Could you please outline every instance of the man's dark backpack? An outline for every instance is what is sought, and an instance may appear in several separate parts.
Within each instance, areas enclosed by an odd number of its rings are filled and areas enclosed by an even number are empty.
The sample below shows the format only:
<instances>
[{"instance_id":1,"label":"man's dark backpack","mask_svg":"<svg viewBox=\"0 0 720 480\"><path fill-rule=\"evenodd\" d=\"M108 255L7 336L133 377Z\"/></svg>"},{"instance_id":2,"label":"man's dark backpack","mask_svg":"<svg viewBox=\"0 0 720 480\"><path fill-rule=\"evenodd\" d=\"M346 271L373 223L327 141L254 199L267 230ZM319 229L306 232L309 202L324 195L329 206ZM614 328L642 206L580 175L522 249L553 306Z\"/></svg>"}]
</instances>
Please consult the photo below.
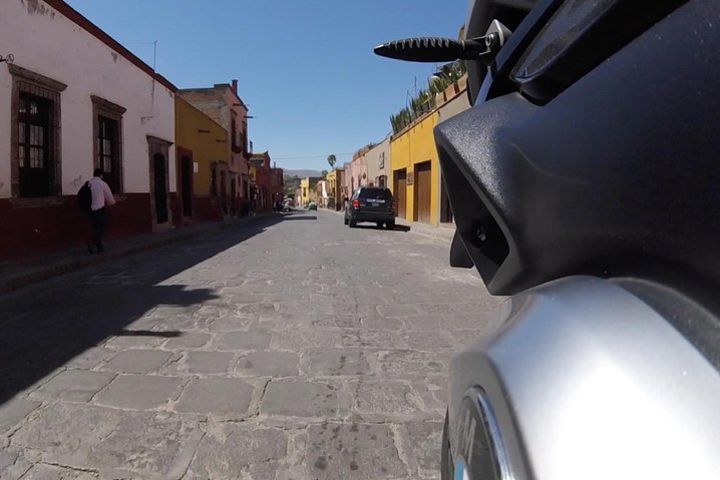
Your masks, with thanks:
<instances>
[{"instance_id":1,"label":"man's dark backpack","mask_svg":"<svg viewBox=\"0 0 720 480\"><path fill-rule=\"evenodd\" d=\"M78 206L81 211L89 213L91 212L92 194L89 182L85 182L85 183L80 189L77 194Z\"/></svg>"}]
</instances>

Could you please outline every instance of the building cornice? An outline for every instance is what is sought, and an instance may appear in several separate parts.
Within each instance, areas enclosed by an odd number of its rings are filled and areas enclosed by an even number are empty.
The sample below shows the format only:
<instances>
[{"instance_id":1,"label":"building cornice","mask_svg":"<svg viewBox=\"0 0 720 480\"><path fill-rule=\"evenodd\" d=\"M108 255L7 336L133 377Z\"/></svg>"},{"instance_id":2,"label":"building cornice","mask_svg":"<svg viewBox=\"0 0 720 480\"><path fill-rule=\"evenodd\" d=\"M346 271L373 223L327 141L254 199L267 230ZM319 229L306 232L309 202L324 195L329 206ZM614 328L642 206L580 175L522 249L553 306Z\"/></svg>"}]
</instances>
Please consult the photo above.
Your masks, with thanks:
<instances>
[{"instance_id":1,"label":"building cornice","mask_svg":"<svg viewBox=\"0 0 720 480\"><path fill-rule=\"evenodd\" d=\"M113 38L77 11L71 7L63 0L42 0L48 5L95 37L151 77L173 92L177 92L178 88L163 76L154 71L153 68L148 65Z\"/></svg>"}]
</instances>

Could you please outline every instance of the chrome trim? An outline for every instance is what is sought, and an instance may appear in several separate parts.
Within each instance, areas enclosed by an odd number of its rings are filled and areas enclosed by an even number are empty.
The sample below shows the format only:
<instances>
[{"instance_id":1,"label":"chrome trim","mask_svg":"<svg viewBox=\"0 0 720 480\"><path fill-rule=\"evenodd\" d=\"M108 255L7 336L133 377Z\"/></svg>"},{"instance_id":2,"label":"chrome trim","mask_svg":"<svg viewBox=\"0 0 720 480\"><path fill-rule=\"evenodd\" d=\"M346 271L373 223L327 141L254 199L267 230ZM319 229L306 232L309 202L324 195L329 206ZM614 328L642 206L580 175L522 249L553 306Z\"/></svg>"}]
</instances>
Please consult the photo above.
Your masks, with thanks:
<instances>
[{"instance_id":1,"label":"chrome trim","mask_svg":"<svg viewBox=\"0 0 720 480\"><path fill-rule=\"evenodd\" d=\"M463 398L470 399L484 421L491 443L488 447L491 448L498 465L500 477L498 480L515 480L511 465L498 421L488 395L481 387L477 386L467 390Z\"/></svg>"},{"instance_id":2,"label":"chrome trim","mask_svg":"<svg viewBox=\"0 0 720 480\"><path fill-rule=\"evenodd\" d=\"M494 411L487 395L482 389L478 389L477 400L482 414L484 413L483 417L486 421L492 444L500 470L501 480L514 480L514 476L512 472L511 465L508 459L506 448L503 440L501 431Z\"/></svg>"}]
</instances>

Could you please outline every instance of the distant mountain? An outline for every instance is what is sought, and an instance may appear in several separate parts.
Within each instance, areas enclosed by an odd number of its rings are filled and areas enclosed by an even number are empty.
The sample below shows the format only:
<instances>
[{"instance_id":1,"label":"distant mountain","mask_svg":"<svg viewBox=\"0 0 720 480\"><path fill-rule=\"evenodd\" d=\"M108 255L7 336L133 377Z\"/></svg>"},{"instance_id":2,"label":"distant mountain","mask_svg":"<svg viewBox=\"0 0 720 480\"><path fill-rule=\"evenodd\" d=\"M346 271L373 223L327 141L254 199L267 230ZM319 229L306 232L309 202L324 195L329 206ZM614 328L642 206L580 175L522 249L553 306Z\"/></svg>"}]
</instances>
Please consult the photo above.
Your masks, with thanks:
<instances>
[{"instance_id":1,"label":"distant mountain","mask_svg":"<svg viewBox=\"0 0 720 480\"><path fill-rule=\"evenodd\" d=\"M311 177L321 177L321 172L316 170L306 169L298 169L294 170L288 169L284 169L283 173L285 177L291 177L296 176L300 178Z\"/></svg>"}]
</instances>

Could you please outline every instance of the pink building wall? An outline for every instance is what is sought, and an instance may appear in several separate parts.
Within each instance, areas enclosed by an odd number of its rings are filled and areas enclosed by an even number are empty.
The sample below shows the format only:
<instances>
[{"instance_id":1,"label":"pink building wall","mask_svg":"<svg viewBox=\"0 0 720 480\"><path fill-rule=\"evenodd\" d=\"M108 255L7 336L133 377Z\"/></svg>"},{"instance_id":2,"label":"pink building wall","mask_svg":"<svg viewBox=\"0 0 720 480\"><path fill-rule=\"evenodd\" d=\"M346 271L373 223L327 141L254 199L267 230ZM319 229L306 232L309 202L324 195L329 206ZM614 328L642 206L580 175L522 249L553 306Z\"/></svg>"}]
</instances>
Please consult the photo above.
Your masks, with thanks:
<instances>
[{"instance_id":1,"label":"pink building wall","mask_svg":"<svg viewBox=\"0 0 720 480\"><path fill-rule=\"evenodd\" d=\"M368 185L367 166L365 155L356 158L346 165L346 169L344 183L351 197L353 191L359 187Z\"/></svg>"}]
</instances>

